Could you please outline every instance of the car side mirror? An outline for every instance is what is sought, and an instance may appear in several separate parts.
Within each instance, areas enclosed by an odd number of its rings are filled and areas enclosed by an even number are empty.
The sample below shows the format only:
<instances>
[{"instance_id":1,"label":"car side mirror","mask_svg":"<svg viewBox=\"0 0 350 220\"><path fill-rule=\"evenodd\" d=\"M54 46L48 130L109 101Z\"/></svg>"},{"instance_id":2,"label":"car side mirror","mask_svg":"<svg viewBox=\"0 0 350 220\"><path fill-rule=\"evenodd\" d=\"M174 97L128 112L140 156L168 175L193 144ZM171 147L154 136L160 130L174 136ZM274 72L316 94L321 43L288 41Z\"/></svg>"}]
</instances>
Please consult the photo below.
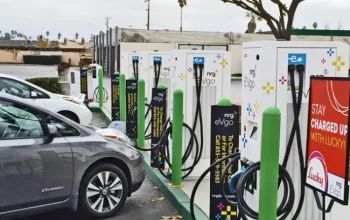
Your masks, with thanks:
<instances>
[{"instance_id":1,"label":"car side mirror","mask_svg":"<svg viewBox=\"0 0 350 220\"><path fill-rule=\"evenodd\" d=\"M38 96L36 92L32 91L31 92L31 96L32 98L36 98Z\"/></svg>"},{"instance_id":2,"label":"car side mirror","mask_svg":"<svg viewBox=\"0 0 350 220\"><path fill-rule=\"evenodd\" d=\"M48 137L46 141L44 142L47 143L51 143L56 136L57 132L57 127L53 125L49 124L47 124L48 128Z\"/></svg>"}]
</instances>

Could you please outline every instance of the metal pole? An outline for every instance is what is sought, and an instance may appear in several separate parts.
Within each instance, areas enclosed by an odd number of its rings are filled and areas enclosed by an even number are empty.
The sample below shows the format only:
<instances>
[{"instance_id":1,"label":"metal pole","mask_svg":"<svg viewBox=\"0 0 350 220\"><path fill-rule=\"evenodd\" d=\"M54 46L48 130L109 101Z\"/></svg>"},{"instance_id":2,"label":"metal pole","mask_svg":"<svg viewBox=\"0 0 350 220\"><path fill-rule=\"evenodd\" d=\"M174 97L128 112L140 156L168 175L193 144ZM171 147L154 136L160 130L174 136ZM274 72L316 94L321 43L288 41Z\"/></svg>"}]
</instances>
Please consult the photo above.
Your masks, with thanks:
<instances>
[{"instance_id":1,"label":"metal pole","mask_svg":"<svg viewBox=\"0 0 350 220\"><path fill-rule=\"evenodd\" d=\"M150 0L148 0L148 7L147 12L148 10L147 21L147 30L151 29L150 28Z\"/></svg>"},{"instance_id":2,"label":"metal pole","mask_svg":"<svg viewBox=\"0 0 350 220\"><path fill-rule=\"evenodd\" d=\"M173 108L173 115L172 138L172 176L171 174L172 187L181 187L182 185L182 138L183 116L183 91L179 89L176 89L173 94L173 101L174 99Z\"/></svg>"},{"instance_id":3,"label":"metal pole","mask_svg":"<svg viewBox=\"0 0 350 220\"><path fill-rule=\"evenodd\" d=\"M96 57L96 42L95 35L93 35L93 54L92 63L95 63Z\"/></svg>"},{"instance_id":4,"label":"metal pole","mask_svg":"<svg viewBox=\"0 0 350 220\"><path fill-rule=\"evenodd\" d=\"M120 120L125 122L126 124L126 79L125 74L120 74L120 79L119 77L120 83Z\"/></svg>"},{"instance_id":5,"label":"metal pole","mask_svg":"<svg viewBox=\"0 0 350 220\"><path fill-rule=\"evenodd\" d=\"M269 107L263 112L262 125L261 156L260 179L259 202L259 220L277 220L277 210L278 188L279 159L280 128L281 114L280 110L275 107Z\"/></svg>"},{"instance_id":6,"label":"metal pole","mask_svg":"<svg viewBox=\"0 0 350 220\"><path fill-rule=\"evenodd\" d=\"M102 58L103 51L102 44L102 37L103 37L101 33L100 32L99 39L99 45L100 59L99 65L103 66L102 65L103 56Z\"/></svg>"},{"instance_id":7,"label":"metal pole","mask_svg":"<svg viewBox=\"0 0 350 220\"><path fill-rule=\"evenodd\" d=\"M100 36L96 35L96 45L97 49L96 52L96 56L97 60L96 58L96 63L99 64L99 62L100 56L98 55L100 55L99 52L100 49L99 44L99 37Z\"/></svg>"},{"instance_id":8,"label":"metal pole","mask_svg":"<svg viewBox=\"0 0 350 220\"><path fill-rule=\"evenodd\" d=\"M145 80L141 79L137 81L137 143L138 147L143 148L145 147Z\"/></svg>"},{"instance_id":9,"label":"metal pole","mask_svg":"<svg viewBox=\"0 0 350 220\"><path fill-rule=\"evenodd\" d=\"M119 57L118 54L119 39L118 32L118 28L116 25L115 30L115 61L114 59L115 66L114 71L116 71L120 72L118 64Z\"/></svg>"},{"instance_id":10,"label":"metal pole","mask_svg":"<svg viewBox=\"0 0 350 220\"><path fill-rule=\"evenodd\" d=\"M109 30L109 69L110 73L108 74L113 74L115 72L114 67L114 63L112 57L112 49L113 47L112 42L113 42L112 38L114 37L112 35L113 31L111 27Z\"/></svg>"},{"instance_id":11,"label":"metal pole","mask_svg":"<svg viewBox=\"0 0 350 220\"><path fill-rule=\"evenodd\" d=\"M110 74L109 63L109 31L107 28L106 33L106 74L108 75Z\"/></svg>"},{"instance_id":12,"label":"metal pole","mask_svg":"<svg viewBox=\"0 0 350 220\"><path fill-rule=\"evenodd\" d=\"M98 92L99 92L98 96L99 100L99 108L102 108L103 106L104 97L103 88L103 71L100 67L98 74Z\"/></svg>"},{"instance_id":13,"label":"metal pole","mask_svg":"<svg viewBox=\"0 0 350 220\"><path fill-rule=\"evenodd\" d=\"M106 34L102 33L102 40L101 38L102 42L101 40L102 44L102 61L101 65L103 70L104 70L105 64L105 59L106 61L105 57L106 53L105 55L105 35Z\"/></svg>"}]
</instances>

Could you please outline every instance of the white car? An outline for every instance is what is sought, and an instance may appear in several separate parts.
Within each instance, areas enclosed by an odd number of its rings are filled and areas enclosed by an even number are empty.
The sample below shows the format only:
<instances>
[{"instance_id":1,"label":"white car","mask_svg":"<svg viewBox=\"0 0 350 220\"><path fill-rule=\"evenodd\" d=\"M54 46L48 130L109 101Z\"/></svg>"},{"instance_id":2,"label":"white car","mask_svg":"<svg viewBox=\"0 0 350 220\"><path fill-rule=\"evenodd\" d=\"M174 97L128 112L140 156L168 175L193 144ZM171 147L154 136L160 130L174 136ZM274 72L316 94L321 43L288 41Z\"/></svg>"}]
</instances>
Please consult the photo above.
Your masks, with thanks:
<instances>
[{"instance_id":1,"label":"white car","mask_svg":"<svg viewBox=\"0 0 350 220\"><path fill-rule=\"evenodd\" d=\"M0 73L0 91L8 93L15 96L30 100L34 103L49 110L60 114L70 119L83 125L90 125L92 118L92 112L85 106L84 101L85 95L81 95L78 97L73 97L56 94L50 92L44 89L29 82L10 75Z\"/></svg>"}]
</instances>

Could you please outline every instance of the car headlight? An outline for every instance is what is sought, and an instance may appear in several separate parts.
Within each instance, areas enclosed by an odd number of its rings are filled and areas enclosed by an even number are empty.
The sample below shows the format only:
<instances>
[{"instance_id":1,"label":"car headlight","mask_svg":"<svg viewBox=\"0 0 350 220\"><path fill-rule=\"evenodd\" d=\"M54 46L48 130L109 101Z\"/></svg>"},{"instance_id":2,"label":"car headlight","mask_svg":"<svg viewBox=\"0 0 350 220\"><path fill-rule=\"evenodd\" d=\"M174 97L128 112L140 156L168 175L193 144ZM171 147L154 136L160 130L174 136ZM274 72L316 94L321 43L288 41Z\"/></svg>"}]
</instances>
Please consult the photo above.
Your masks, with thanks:
<instances>
[{"instance_id":1,"label":"car headlight","mask_svg":"<svg viewBox=\"0 0 350 220\"><path fill-rule=\"evenodd\" d=\"M133 143L129 137L125 134L119 130L117 129L111 128L108 128L104 129L96 129L96 132L103 136L108 138L115 139L122 142L127 144L128 145L133 146Z\"/></svg>"}]
</instances>

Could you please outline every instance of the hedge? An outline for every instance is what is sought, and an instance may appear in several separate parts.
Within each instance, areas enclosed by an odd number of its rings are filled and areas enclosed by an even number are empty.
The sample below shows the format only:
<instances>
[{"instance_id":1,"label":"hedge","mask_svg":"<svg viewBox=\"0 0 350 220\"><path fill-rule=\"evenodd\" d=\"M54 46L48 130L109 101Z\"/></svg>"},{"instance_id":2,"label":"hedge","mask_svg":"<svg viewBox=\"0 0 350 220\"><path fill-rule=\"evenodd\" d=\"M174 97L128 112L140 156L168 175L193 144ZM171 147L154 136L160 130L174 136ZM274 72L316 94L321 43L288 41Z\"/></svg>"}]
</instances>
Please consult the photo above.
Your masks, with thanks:
<instances>
[{"instance_id":1,"label":"hedge","mask_svg":"<svg viewBox=\"0 0 350 220\"><path fill-rule=\"evenodd\" d=\"M53 93L62 94L62 90L60 85L58 82L58 78L56 77L38 77L40 78L35 78L27 79L25 80L44 89Z\"/></svg>"}]
</instances>

